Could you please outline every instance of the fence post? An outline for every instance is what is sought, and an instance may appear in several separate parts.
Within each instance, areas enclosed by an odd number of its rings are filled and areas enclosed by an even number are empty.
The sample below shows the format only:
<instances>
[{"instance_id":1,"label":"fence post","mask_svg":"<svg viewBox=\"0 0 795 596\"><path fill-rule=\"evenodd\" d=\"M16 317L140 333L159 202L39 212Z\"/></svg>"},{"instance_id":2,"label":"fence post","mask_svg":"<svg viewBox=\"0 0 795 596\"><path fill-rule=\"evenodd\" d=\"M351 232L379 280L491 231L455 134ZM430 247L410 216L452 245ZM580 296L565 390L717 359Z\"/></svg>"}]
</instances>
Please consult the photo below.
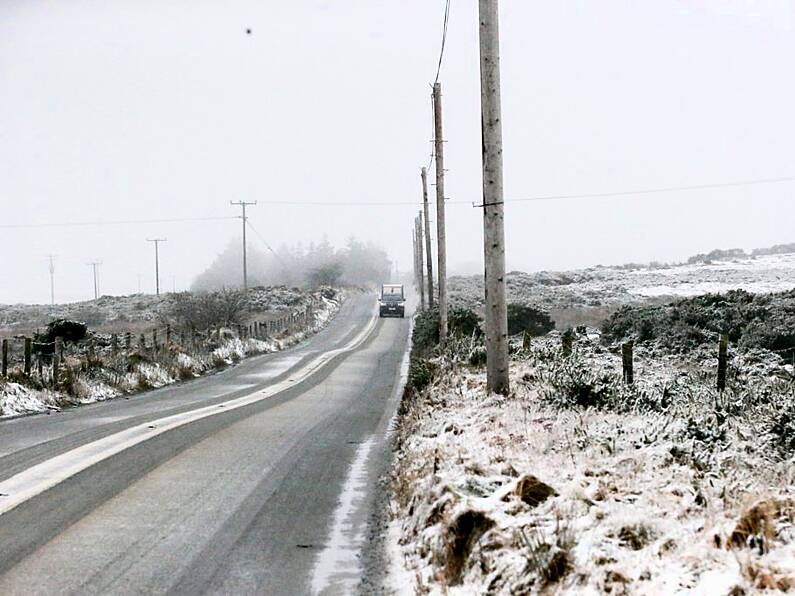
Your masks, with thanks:
<instances>
[{"instance_id":1,"label":"fence post","mask_svg":"<svg viewBox=\"0 0 795 596\"><path fill-rule=\"evenodd\" d=\"M571 329L568 329L563 332L561 337L562 345L562 353L564 357L568 357L572 355L573 341L574 335Z\"/></svg>"},{"instance_id":2,"label":"fence post","mask_svg":"<svg viewBox=\"0 0 795 596\"><path fill-rule=\"evenodd\" d=\"M728 334L721 334L719 346L718 373L717 382L717 389L722 392L726 387L726 382L728 363L728 345L729 339Z\"/></svg>"},{"instance_id":3,"label":"fence post","mask_svg":"<svg viewBox=\"0 0 795 596\"><path fill-rule=\"evenodd\" d=\"M166 343L167 345L171 343L172 333L170 324L167 324L166 329Z\"/></svg>"},{"instance_id":4,"label":"fence post","mask_svg":"<svg viewBox=\"0 0 795 596\"><path fill-rule=\"evenodd\" d=\"M31 367L32 345L32 339L28 337L24 337L24 374L29 377L31 373Z\"/></svg>"},{"instance_id":5,"label":"fence post","mask_svg":"<svg viewBox=\"0 0 795 596\"><path fill-rule=\"evenodd\" d=\"M118 338L116 334L114 333L111 337L111 347L112 355L115 357L118 353L119 347Z\"/></svg>"},{"instance_id":6,"label":"fence post","mask_svg":"<svg viewBox=\"0 0 795 596\"><path fill-rule=\"evenodd\" d=\"M524 350L528 350L530 346L531 342L531 338L530 334L526 329L523 333L522 344L522 349Z\"/></svg>"},{"instance_id":7,"label":"fence post","mask_svg":"<svg viewBox=\"0 0 795 596\"><path fill-rule=\"evenodd\" d=\"M52 363L52 381L53 387L57 386L58 382L60 365L63 351L63 341L61 337L55 337L55 346Z\"/></svg>"},{"instance_id":8,"label":"fence post","mask_svg":"<svg viewBox=\"0 0 795 596\"><path fill-rule=\"evenodd\" d=\"M141 332L139 340L139 347L141 351L145 351L146 349L146 343L145 334Z\"/></svg>"},{"instance_id":9,"label":"fence post","mask_svg":"<svg viewBox=\"0 0 795 596\"><path fill-rule=\"evenodd\" d=\"M627 342L622 345L623 377L625 384L630 385L634 384L633 355L633 342Z\"/></svg>"},{"instance_id":10,"label":"fence post","mask_svg":"<svg viewBox=\"0 0 795 596\"><path fill-rule=\"evenodd\" d=\"M8 339L2 339L2 376L7 378L8 368Z\"/></svg>"}]
</instances>

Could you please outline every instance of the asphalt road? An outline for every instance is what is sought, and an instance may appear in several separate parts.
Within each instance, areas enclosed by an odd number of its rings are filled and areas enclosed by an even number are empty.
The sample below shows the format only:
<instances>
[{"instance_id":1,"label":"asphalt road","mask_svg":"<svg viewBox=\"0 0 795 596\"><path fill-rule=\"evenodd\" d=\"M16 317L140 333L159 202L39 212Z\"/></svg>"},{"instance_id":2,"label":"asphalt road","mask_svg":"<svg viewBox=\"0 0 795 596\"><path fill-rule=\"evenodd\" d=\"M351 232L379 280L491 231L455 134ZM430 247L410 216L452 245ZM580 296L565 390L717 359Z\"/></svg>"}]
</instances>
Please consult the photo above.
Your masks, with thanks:
<instances>
[{"instance_id":1,"label":"asphalt road","mask_svg":"<svg viewBox=\"0 0 795 596\"><path fill-rule=\"evenodd\" d=\"M303 344L284 352L252 358L220 374L142 395L64 411L0 422L0 493L19 485L40 486L36 471L56 464L66 477L0 515L0 594L273 594L348 593L355 591L360 572L358 561L373 503L372 489L388 455L386 433L397 404L408 339L409 319L377 320L373 326L374 297L360 294L350 297L328 328ZM102 457L99 447L135 431L160 433ZM167 431L164 418L185 414L189 420ZM218 408L202 418L190 419L196 412L208 410ZM0 512L4 500L15 497L9 493L0 496Z\"/></svg>"}]
</instances>

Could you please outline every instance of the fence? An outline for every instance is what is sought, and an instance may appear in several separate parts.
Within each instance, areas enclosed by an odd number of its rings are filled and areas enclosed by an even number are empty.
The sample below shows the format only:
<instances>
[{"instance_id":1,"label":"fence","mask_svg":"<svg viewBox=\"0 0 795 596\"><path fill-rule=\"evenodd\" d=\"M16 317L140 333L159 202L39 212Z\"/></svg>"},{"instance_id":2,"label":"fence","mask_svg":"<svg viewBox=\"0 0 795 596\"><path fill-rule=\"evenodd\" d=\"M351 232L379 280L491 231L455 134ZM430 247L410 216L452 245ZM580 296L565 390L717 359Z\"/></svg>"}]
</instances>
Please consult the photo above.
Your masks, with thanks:
<instances>
[{"instance_id":1,"label":"fence","mask_svg":"<svg viewBox=\"0 0 795 596\"><path fill-rule=\"evenodd\" d=\"M176 358L177 354L208 355L218 347L223 338L224 330L229 330L242 340L251 338L262 340L283 338L307 330L314 323L314 300L303 309L290 311L279 316L211 329L198 330L194 327L180 327L167 324L134 335L131 331L109 334L96 334L79 342L64 342L61 337L56 337L54 342L36 342L36 337L16 336L0 339L0 375L3 379L36 381L44 386L56 387L64 374L78 375L107 360L108 368L122 374L143 357L154 358Z\"/></svg>"},{"instance_id":2,"label":"fence","mask_svg":"<svg viewBox=\"0 0 795 596\"><path fill-rule=\"evenodd\" d=\"M729 336L726 334L721 334L719 338L718 349L717 388L721 392L726 389L726 385L728 366L728 356ZM634 342L630 341L621 345L622 367L622 372L623 382L627 385L632 386L635 381L634 358ZM565 331L561 337L561 348L563 356L567 357L571 356L574 340L574 335L569 331ZM527 348L529 344L528 340L529 336L525 335L524 340L524 347ZM790 349L784 350L771 350L775 352L793 351Z\"/></svg>"}]
</instances>

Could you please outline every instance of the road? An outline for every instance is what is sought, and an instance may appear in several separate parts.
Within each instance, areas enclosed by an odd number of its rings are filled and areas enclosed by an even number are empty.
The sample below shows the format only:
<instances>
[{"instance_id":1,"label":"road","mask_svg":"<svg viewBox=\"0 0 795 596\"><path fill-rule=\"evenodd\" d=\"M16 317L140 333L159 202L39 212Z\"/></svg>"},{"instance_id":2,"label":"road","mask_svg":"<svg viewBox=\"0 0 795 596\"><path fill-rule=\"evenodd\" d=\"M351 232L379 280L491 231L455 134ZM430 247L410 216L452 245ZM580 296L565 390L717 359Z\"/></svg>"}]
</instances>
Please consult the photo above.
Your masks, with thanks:
<instances>
[{"instance_id":1,"label":"road","mask_svg":"<svg viewBox=\"0 0 795 596\"><path fill-rule=\"evenodd\" d=\"M329 326L310 340L284 352L251 358L224 372L181 385L49 415L39 415L0 422L0 594L272 594L349 593L355 590L360 571L357 562L373 504L372 489L388 458L387 429L396 409L409 332L409 319L376 319L373 296L351 295Z\"/></svg>"}]
</instances>

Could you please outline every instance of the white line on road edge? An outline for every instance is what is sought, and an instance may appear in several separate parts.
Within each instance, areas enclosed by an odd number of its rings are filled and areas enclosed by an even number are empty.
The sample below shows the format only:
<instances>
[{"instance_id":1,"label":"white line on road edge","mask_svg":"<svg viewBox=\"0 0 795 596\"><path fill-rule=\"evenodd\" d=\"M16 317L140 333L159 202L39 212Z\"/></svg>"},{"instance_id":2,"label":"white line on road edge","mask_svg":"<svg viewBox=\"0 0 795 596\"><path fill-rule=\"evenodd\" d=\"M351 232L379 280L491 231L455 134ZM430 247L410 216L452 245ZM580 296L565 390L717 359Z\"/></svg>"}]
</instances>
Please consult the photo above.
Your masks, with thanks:
<instances>
[{"instance_id":1,"label":"white line on road edge","mask_svg":"<svg viewBox=\"0 0 795 596\"><path fill-rule=\"evenodd\" d=\"M375 328L378 319L373 315L367 326L344 347L325 352L289 378L275 385L249 395L209 406L147 422L92 442L59 455L25 470L0 483L0 517L26 501L94 465L136 445L172 430L196 421L246 406L272 397L306 379L320 370L337 355L353 351L366 341Z\"/></svg>"},{"instance_id":2,"label":"white line on road edge","mask_svg":"<svg viewBox=\"0 0 795 596\"><path fill-rule=\"evenodd\" d=\"M329 539L314 568L311 589L312 594L320 594L333 583L340 593L351 593L355 588L360 576L360 565L357 557L364 539L364 533L367 527L366 519L357 524L354 515L366 493L368 486L368 459L375 443L375 437L372 437L359 446L348 472L332 523Z\"/></svg>"},{"instance_id":3,"label":"white line on road edge","mask_svg":"<svg viewBox=\"0 0 795 596\"><path fill-rule=\"evenodd\" d=\"M330 527L329 538L316 560L312 574L311 593L317 595L347 594L354 593L362 578L361 552L366 540L365 533L369 524L369 517L360 513L368 486L368 470L369 460L374 448L380 449L384 447L382 440L388 440L393 432L397 417L397 407L381 430L385 434L381 440L379 432L373 435L360 445L349 468ZM411 319L403 356L394 388L392 398L399 405L407 380L410 358L411 341L415 321Z\"/></svg>"}]
</instances>

